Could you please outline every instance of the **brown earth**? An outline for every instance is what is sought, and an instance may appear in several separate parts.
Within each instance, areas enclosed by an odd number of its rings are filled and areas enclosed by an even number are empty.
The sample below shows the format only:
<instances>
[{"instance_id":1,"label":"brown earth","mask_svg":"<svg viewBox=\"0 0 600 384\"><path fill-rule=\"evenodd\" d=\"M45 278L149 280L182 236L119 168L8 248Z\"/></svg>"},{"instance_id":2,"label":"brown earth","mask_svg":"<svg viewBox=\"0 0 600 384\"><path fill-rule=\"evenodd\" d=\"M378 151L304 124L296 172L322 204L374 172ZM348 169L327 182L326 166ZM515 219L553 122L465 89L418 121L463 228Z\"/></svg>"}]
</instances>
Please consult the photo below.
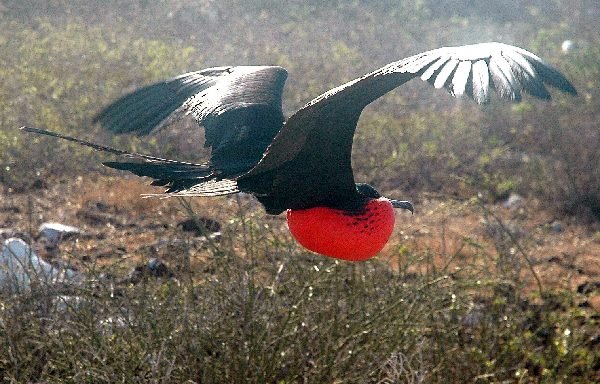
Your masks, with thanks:
<instances>
[{"instance_id":1,"label":"brown earth","mask_svg":"<svg viewBox=\"0 0 600 384\"><path fill-rule=\"evenodd\" d=\"M518 271L518 278L535 289L537 285L530 268L538 275L544 289L557 288L583 292L584 305L600 312L600 224L579 223L576 218L558 218L536 201L525 199L515 207L507 208L500 204L479 205L473 202L443 201L439 198L420 197L415 203L416 214L397 213L396 233L378 257L396 268L406 265L406 257L417 258L409 264L427 268L446 268L449 273L469 268L484 271L492 257L497 268ZM159 257L175 269L182 268L182 251L190 256L192 268L202 268L206 238L196 233L184 232L180 223L189 217L178 199L143 198L139 195L162 191L148 186L142 179L100 176L93 174L48 185L39 182L38 188L27 192L3 191L0 203L0 229L4 238L15 233L34 238L40 223L51 221L83 228L83 235L63 241L59 251L46 248L39 242L35 245L38 253L50 261L59 258L71 264L93 263L99 266L118 265L125 271L151 257ZM290 239L283 216L267 217L251 197L239 196L207 199L192 199L194 210L200 217L216 220L224 233L232 229L231 218L239 217L241 209L255 214L257 220L262 220L279 235Z\"/></svg>"}]
</instances>

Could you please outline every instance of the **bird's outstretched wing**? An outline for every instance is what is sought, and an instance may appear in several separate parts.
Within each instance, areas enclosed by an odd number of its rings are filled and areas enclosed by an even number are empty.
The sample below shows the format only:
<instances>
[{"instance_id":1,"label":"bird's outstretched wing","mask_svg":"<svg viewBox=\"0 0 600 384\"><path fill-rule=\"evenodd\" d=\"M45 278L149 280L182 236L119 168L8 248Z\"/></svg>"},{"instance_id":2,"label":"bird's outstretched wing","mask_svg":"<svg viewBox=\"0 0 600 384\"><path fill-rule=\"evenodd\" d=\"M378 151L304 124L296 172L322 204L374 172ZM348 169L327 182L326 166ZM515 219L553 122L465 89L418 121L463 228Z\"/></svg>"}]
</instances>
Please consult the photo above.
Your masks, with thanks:
<instances>
[{"instance_id":1,"label":"bird's outstretched wing","mask_svg":"<svg viewBox=\"0 0 600 384\"><path fill-rule=\"evenodd\" d=\"M221 175L228 177L242 173L253 167L260 159L264 151L283 124L282 99L283 86L287 77L286 69L275 66L239 66L211 68L184 74L169 80L143 87L115 101L99 113L93 120L111 131L117 133L132 133L144 135L167 124L182 114L187 113L192 114L200 125L205 128L205 147L211 147L211 165ZM134 168L129 169L123 164L120 169L126 169L136 173Z\"/></svg>"},{"instance_id":2,"label":"bird's outstretched wing","mask_svg":"<svg viewBox=\"0 0 600 384\"><path fill-rule=\"evenodd\" d=\"M277 196L280 201L272 202L274 211L295 204L310 206L320 202L326 195L333 202L353 193L355 187L351 164L351 152L354 133L358 119L364 107L391 90L418 76L438 88L444 87L454 96L466 96L480 103L487 103L494 88L500 98L518 102L524 91L540 99L551 99L545 84L571 94L576 94L576 90L562 74L545 63L537 56L521 48L499 43L482 43L473 45L440 48L422 53L394 62L318 96L290 117L268 148L265 155L255 167L239 179L237 183L265 195ZM303 201L297 201L300 195Z\"/></svg>"}]
</instances>

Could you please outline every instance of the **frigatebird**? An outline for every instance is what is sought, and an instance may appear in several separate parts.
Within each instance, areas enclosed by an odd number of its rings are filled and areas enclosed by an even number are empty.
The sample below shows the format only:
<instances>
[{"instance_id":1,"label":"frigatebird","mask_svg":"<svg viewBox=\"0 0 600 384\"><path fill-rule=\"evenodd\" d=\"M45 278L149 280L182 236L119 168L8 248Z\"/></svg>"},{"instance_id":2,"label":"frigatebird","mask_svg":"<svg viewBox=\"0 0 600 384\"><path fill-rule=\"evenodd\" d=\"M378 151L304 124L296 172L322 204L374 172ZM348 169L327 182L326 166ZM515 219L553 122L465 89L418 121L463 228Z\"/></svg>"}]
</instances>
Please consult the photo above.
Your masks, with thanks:
<instances>
[{"instance_id":1,"label":"frigatebird","mask_svg":"<svg viewBox=\"0 0 600 384\"><path fill-rule=\"evenodd\" d=\"M166 187L165 196L215 196L242 192L254 194L269 214L276 215L286 211L290 231L304 247L327 256L349 260L365 260L377 254L388 241L394 226L394 207L414 211L411 202L383 198L372 186L355 182L351 165L351 153L354 133L362 111L369 103L417 76L438 88L446 88L453 96L470 98L481 104L489 102L494 89L501 99L519 102L523 92L544 100L552 98L545 84L574 95L577 91L562 74L535 55L523 49L500 43L481 43L470 45L435 49L393 62L363 76L328 91L312 100L286 120L282 110L282 93L288 71L278 66L232 66L211 68L184 74L168 80L143 87L113 102L95 117L95 121L115 133L133 133L145 135L169 124L183 113L191 114L205 130L205 147L212 149L208 163L197 164L132 153L35 128L23 127L25 131L40 133L65 139L125 157L126 161L103 162L106 166L154 179L152 184Z\"/></svg>"}]
</instances>

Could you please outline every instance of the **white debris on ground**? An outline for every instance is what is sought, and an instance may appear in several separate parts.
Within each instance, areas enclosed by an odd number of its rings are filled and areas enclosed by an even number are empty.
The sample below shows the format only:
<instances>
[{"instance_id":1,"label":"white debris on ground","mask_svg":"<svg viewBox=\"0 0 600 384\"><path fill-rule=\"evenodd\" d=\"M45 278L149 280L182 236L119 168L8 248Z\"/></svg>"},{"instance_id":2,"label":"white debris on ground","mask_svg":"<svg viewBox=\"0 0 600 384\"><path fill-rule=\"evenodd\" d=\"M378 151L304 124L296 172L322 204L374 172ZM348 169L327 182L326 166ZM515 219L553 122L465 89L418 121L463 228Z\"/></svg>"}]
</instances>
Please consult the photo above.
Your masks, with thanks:
<instances>
[{"instance_id":1,"label":"white debris on ground","mask_svg":"<svg viewBox=\"0 0 600 384\"><path fill-rule=\"evenodd\" d=\"M53 222L47 222L42 224L39 228L38 233L38 238L45 238L51 245L56 245L62 240L81 233L82 232L79 228L71 226Z\"/></svg>"},{"instance_id":2,"label":"white debris on ground","mask_svg":"<svg viewBox=\"0 0 600 384\"><path fill-rule=\"evenodd\" d=\"M568 54L573 52L577 47L574 41L570 40L564 40L561 45L561 49L564 54Z\"/></svg>"},{"instance_id":3,"label":"white debris on ground","mask_svg":"<svg viewBox=\"0 0 600 384\"><path fill-rule=\"evenodd\" d=\"M515 193L511 193L507 199L507 200L502 203L503 206L508 209L515 210L521 208L525 205L525 201L524 198L519 195Z\"/></svg>"},{"instance_id":4,"label":"white debris on ground","mask_svg":"<svg viewBox=\"0 0 600 384\"><path fill-rule=\"evenodd\" d=\"M29 290L32 284L38 283L45 284L51 284L68 282L72 282L79 279L78 273L70 269L59 269L40 258L30 247L25 241L17 238L9 238L4 242L0 256L0 293L7 293L21 292Z\"/></svg>"}]
</instances>

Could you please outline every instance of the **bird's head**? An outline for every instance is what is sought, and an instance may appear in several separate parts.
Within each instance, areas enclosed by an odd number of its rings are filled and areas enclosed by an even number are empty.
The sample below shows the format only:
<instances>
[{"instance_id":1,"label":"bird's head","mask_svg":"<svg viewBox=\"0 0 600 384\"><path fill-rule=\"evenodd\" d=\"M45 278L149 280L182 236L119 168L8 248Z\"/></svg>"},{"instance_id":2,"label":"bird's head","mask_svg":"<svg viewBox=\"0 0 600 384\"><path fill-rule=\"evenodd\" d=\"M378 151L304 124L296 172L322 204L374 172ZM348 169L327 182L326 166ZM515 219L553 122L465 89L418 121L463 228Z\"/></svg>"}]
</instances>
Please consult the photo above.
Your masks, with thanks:
<instances>
[{"instance_id":1,"label":"bird's head","mask_svg":"<svg viewBox=\"0 0 600 384\"><path fill-rule=\"evenodd\" d=\"M365 183L356 183L356 189L359 194L367 198L377 199L382 197L380 193L376 189L370 185ZM408 210L414 214L414 208L411 202L407 201L397 200L393 199L389 199L391 204L395 208L399 208Z\"/></svg>"}]
</instances>

